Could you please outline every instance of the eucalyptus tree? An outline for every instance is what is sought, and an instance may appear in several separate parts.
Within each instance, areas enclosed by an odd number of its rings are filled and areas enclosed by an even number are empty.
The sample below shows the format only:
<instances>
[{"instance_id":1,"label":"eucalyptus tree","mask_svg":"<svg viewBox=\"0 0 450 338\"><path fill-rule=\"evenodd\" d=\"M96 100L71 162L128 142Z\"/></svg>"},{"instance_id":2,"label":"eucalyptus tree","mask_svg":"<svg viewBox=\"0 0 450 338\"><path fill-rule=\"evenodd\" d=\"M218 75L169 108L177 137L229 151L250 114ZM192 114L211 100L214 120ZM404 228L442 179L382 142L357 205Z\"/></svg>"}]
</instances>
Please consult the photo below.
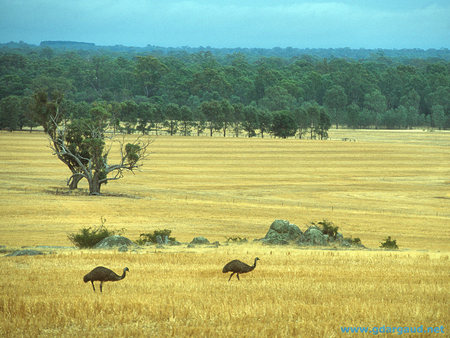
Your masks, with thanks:
<instances>
[{"instance_id":1,"label":"eucalyptus tree","mask_svg":"<svg viewBox=\"0 0 450 338\"><path fill-rule=\"evenodd\" d=\"M252 137L256 136L256 132L255 131L258 127L259 126L258 115L258 108L254 105L249 105L244 107L243 111L244 119L242 124L243 128L247 133L248 137Z\"/></svg>"},{"instance_id":2,"label":"eucalyptus tree","mask_svg":"<svg viewBox=\"0 0 450 338\"><path fill-rule=\"evenodd\" d=\"M77 188L79 181L84 178L88 181L90 195L100 195L101 186L110 181L121 179L126 171L133 172L141 166L143 161L147 156L147 150L150 142L137 139L130 143L125 143L125 139L118 141L112 136L107 136L108 124L110 115L102 105L95 105L91 108L89 117L77 119L66 119L60 108L64 97L59 93L55 93L50 96L42 91L35 94L32 106L33 116L43 127L49 138L52 151L72 172L67 182L71 190ZM114 164L109 164L108 157L114 142L119 142L119 161Z\"/></svg>"},{"instance_id":3,"label":"eucalyptus tree","mask_svg":"<svg viewBox=\"0 0 450 338\"><path fill-rule=\"evenodd\" d=\"M271 130L274 136L284 138L291 137L295 135L297 130L295 119L292 113L289 111L283 110L285 111L277 111L273 113L272 127Z\"/></svg>"},{"instance_id":4,"label":"eucalyptus tree","mask_svg":"<svg viewBox=\"0 0 450 338\"><path fill-rule=\"evenodd\" d=\"M346 119L342 116L344 112L344 108L346 107L347 103L347 96L345 92L344 88L339 85L334 85L325 92L324 100L324 104L330 112L337 129L341 123Z\"/></svg>"},{"instance_id":5,"label":"eucalyptus tree","mask_svg":"<svg viewBox=\"0 0 450 338\"><path fill-rule=\"evenodd\" d=\"M169 72L169 68L157 58L149 55L149 56L136 56L135 74L136 78L142 89L145 96L149 97L153 96L157 94L158 87L161 80L163 76Z\"/></svg>"}]
</instances>

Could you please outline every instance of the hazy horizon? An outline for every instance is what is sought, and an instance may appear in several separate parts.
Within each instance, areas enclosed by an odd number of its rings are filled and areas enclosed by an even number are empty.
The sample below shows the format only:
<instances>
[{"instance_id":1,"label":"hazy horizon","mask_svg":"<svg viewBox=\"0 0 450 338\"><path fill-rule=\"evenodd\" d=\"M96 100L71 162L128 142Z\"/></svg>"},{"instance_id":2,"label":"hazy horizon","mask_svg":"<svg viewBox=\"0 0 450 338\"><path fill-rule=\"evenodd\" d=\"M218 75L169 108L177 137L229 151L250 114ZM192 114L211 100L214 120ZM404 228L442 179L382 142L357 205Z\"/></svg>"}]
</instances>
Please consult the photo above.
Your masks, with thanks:
<instances>
[{"instance_id":1,"label":"hazy horizon","mask_svg":"<svg viewBox=\"0 0 450 338\"><path fill-rule=\"evenodd\" d=\"M99 46L110 46L119 45L139 47L150 45L165 47L193 47L208 46L216 48L272 48L276 47L313 48L330 48L403 49L407 48L432 49L450 48L450 2L441 0L428 1L412 0L389 1L385 0L347 0L325 1L259 0L237 1L199 0L183 1L179 0L153 1L135 0L131 6L126 0L71 0L62 2L54 0L18 1L0 0L0 43L21 42L38 45L43 41L73 41L94 43Z\"/></svg>"}]
</instances>

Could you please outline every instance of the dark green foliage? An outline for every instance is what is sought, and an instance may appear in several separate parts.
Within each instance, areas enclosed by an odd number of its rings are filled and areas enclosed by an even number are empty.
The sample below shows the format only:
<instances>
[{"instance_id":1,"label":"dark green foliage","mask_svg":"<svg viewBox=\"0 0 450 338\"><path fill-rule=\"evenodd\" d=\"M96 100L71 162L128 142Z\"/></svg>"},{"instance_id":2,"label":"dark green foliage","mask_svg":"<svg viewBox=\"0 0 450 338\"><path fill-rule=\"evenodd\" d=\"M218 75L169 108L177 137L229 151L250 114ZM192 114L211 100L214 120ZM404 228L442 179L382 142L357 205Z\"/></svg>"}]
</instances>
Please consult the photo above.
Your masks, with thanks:
<instances>
[{"instance_id":1,"label":"dark green foliage","mask_svg":"<svg viewBox=\"0 0 450 338\"><path fill-rule=\"evenodd\" d=\"M294 116L290 111L278 111L273 113L273 117L271 130L275 137L285 138L295 136L297 129L297 127Z\"/></svg>"},{"instance_id":2,"label":"dark green foliage","mask_svg":"<svg viewBox=\"0 0 450 338\"><path fill-rule=\"evenodd\" d=\"M170 235L172 231L167 229L163 229L165 230L156 230L152 232L154 233L141 233L139 239L135 242L140 245L144 245L148 242L153 243L157 243L157 241L156 237L159 236L163 239L166 235L167 236L169 241L176 241L175 237L170 237Z\"/></svg>"},{"instance_id":3,"label":"dark green foliage","mask_svg":"<svg viewBox=\"0 0 450 338\"><path fill-rule=\"evenodd\" d=\"M126 154L125 156L127 160L130 164L135 164L139 159L139 152L141 149L140 145L128 143L125 147Z\"/></svg>"},{"instance_id":4,"label":"dark green foliage","mask_svg":"<svg viewBox=\"0 0 450 338\"><path fill-rule=\"evenodd\" d=\"M352 244L356 245L360 245L362 244L360 238L353 238L352 240Z\"/></svg>"},{"instance_id":5,"label":"dark green foliage","mask_svg":"<svg viewBox=\"0 0 450 338\"><path fill-rule=\"evenodd\" d=\"M226 242L229 243L235 243L239 244L246 243L248 242L247 238L242 238L239 236L235 236L237 237L227 237Z\"/></svg>"},{"instance_id":6,"label":"dark green foliage","mask_svg":"<svg viewBox=\"0 0 450 338\"><path fill-rule=\"evenodd\" d=\"M332 123L338 126L380 128L406 128L421 126L443 129L450 129L450 91L449 50L389 50L315 49L303 50L292 48L257 49L167 48L148 46L144 48L102 47L92 45L57 42L39 46L12 43L0 45L0 101L4 100L0 109L0 128L19 129L23 126L31 126L25 105L15 103L17 97L23 102L30 98L31 91L60 92L70 103L62 110L69 120L89 117L104 122L107 117L115 132L120 120L130 134L136 128L142 133L161 133L162 126L167 125L167 132L172 135L178 133L189 135L187 122L191 122L197 132L207 127L210 134L220 130L223 136L232 129L246 128L246 135L253 136L258 128L261 136L270 130L272 114L281 110L296 112L295 123L300 136L314 138L326 139L328 126ZM252 114L237 117L231 106L255 107L258 112L258 120ZM100 103L108 113L99 109L91 117L83 106ZM309 113L297 111L306 103L314 103ZM49 100L47 115L53 112L54 97ZM280 137L290 137L291 133L276 133Z\"/></svg>"},{"instance_id":7,"label":"dark green foliage","mask_svg":"<svg viewBox=\"0 0 450 338\"><path fill-rule=\"evenodd\" d=\"M395 239L391 239L391 236L388 236L385 240L385 241L380 243L380 248L389 249L397 249L399 248L397 244Z\"/></svg>"},{"instance_id":8,"label":"dark green foliage","mask_svg":"<svg viewBox=\"0 0 450 338\"><path fill-rule=\"evenodd\" d=\"M315 225L320 226L322 233L329 236L331 238L336 239L336 235L337 237L339 227L338 226L334 226L334 223L325 219L316 224L314 223L311 224Z\"/></svg>"},{"instance_id":9,"label":"dark green foliage","mask_svg":"<svg viewBox=\"0 0 450 338\"><path fill-rule=\"evenodd\" d=\"M118 234L122 233L124 229L117 231L108 230L104 225L106 221L103 217L101 220L102 224L100 226L88 227L83 228L78 231L78 233L72 233L68 235L68 239L76 246L79 248L92 248L98 243L105 238Z\"/></svg>"}]
</instances>

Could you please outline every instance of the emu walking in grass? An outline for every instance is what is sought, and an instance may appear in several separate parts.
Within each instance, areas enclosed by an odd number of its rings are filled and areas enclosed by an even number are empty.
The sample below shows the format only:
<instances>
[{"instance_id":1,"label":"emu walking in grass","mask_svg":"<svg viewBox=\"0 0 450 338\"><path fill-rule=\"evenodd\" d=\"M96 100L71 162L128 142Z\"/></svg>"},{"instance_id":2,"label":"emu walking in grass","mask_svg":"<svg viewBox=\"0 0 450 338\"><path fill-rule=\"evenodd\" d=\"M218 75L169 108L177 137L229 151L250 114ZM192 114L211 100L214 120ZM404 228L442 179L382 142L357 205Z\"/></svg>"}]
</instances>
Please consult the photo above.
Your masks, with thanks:
<instances>
[{"instance_id":1,"label":"emu walking in grass","mask_svg":"<svg viewBox=\"0 0 450 338\"><path fill-rule=\"evenodd\" d=\"M230 281L232 276L236 273L237 279L240 280L239 275L241 273L246 273L254 270L255 269L257 260L260 260L257 256L254 261L254 264L251 266L242 262L238 260L233 260L226 264L223 269L222 271L223 273L232 272L228 281Z\"/></svg>"},{"instance_id":2,"label":"emu walking in grass","mask_svg":"<svg viewBox=\"0 0 450 338\"><path fill-rule=\"evenodd\" d=\"M100 292L102 292L102 286L103 282L112 281L118 281L124 279L127 271L129 271L128 267L124 267L122 276L120 276L115 273L111 270L107 268L102 266L95 267L92 271L85 275L83 279L85 283L89 281L91 281L94 292L95 292L94 281L100 281Z\"/></svg>"}]
</instances>

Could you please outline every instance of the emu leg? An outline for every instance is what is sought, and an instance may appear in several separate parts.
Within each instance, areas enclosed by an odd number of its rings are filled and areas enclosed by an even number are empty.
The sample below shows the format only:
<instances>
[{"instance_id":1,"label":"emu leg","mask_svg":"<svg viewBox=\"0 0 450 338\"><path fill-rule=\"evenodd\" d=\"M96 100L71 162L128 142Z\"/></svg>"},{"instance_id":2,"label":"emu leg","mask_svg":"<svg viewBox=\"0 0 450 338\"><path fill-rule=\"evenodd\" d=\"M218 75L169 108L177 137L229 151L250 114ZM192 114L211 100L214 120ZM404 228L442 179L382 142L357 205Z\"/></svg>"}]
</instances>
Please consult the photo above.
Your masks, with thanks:
<instances>
[{"instance_id":1,"label":"emu leg","mask_svg":"<svg viewBox=\"0 0 450 338\"><path fill-rule=\"evenodd\" d=\"M101 280L100 285L100 292L102 292L102 284L103 282Z\"/></svg>"},{"instance_id":2,"label":"emu leg","mask_svg":"<svg viewBox=\"0 0 450 338\"><path fill-rule=\"evenodd\" d=\"M233 272L230 276L229 280L227 281L230 281L232 276L233 276L235 272Z\"/></svg>"},{"instance_id":3,"label":"emu leg","mask_svg":"<svg viewBox=\"0 0 450 338\"><path fill-rule=\"evenodd\" d=\"M96 291L94 286L94 282L92 281L91 281L94 293Z\"/></svg>"},{"instance_id":4,"label":"emu leg","mask_svg":"<svg viewBox=\"0 0 450 338\"><path fill-rule=\"evenodd\" d=\"M235 274L237 275L237 278L240 282L239 274L240 273Z\"/></svg>"}]
</instances>

